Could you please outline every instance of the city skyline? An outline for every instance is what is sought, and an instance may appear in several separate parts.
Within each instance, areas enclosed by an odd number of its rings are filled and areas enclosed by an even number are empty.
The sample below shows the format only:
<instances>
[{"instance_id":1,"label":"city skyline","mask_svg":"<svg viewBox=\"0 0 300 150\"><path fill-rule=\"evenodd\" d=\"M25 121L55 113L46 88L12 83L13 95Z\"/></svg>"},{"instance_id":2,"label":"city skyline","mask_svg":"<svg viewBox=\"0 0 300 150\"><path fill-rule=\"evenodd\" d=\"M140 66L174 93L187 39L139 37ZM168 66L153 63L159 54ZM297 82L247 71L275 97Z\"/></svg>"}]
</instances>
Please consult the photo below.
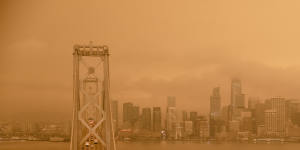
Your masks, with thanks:
<instances>
[{"instance_id":1,"label":"city skyline","mask_svg":"<svg viewBox=\"0 0 300 150\"><path fill-rule=\"evenodd\" d=\"M229 94L223 94L225 93L220 91L222 91L222 87L220 86L216 86L212 87L213 91L211 96L206 99L206 100L209 104L208 105L208 109L198 109L194 107L195 108L181 107L179 104L178 110L175 111L183 111L188 110L192 112L196 112L201 114L203 115L207 115L211 113L212 107L211 103L212 101L212 95L218 101L215 107L219 107L219 112L224 106L228 106L232 105L232 100L229 99L231 99L232 91L234 91L234 88L230 90ZM171 95L163 97L168 99L164 102L163 103L153 104L149 105L141 104L138 102L130 101L122 99L113 99L112 103L115 105L114 103L127 104L131 104L134 108L160 107L161 111L167 111L169 105L172 107L176 106L176 103L181 103L186 102L185 99L178 100L176 95L170 96ZM267 101L272 98L277 97L282 97L284 96L268 96L265 98L261 98L261 97L243 94L242 90L241 89L243 88L239 87L241 88L238 94L242 95L243 102L243 106L244 108L249 107L249 103L250 103L254 100L256 105L256 103L261 103ZM229 80L231 84L231 87L229 83L228 86L232 88L232 82L235 82L237 79L240 85L243 81L240 80L240 78L234 77ZM120 112L116 115L121 115L123 119L124 119L124 114L122 115L122 109L119 108L117 111ZM63 120L67 118L62 118L50 119L53 117L49 117L51 118L45 120ZM283 97L288 100L297 100L296 98L290 97ZM32 118L28 117L30 118L15 119L18 120L32 120ZM224 95L229 95L230 97L228 98L224 97ZM167 116L162 115L163 119ZM14 121L14 118L10 119ZM3 119L6 120L10 120L8 119ZM66 119L70 119L72 118L68 118ZM175 100L177 99L178 101ZM225 98L225 103L224 101ZM134 102L134 107L133 105ZM215 109L217 108L212 108ZM41 119L36 119L39 120Z\"/></svg>"},{"instance_id":2,"label":"city skyline","mask_svg":"<svg viewBox=\"0 0 300 150\"><path fill-rule=\"evenodd\" d=\"M113 125L115 133L120 141L128 139L135 140L198 140L205 141L216 140L220 142L230 141L235 142L247 141L256 143L256 139L268 142L268 138L273 138L273 140L296 142L294 139L300 136L300 121L298 117L300 112L300 100L288 99L281 97L274 97L261 101L256 97L249 97L248 106L236 107L231 103L221 106L220 105L221 98L219 94L220 88L216 87L212 89L210 100L210 109L209 114L200 114L196 111L186 110L177 110L177 100L176 96L166 96L165 100L167 104L165 113L162 106L157 107L141 107L131 102L125 102L119 107L119 102L115 100L111 101ZM56 140L68 140L70 136L70 121L32 121L28 120L24 121L10 120L12 121L0 121L0 135L7 140L16 138L30 140L55 140L54 136L60 137ZM238 81L238 95L242 92L241 87L241 81L234 78L233 82ZM121 113L123 117L117 117ZM232 88L235 92L237 89Z\"/></svg>"},{"instance_id":3,"label":"city skyline","mask_svg":"<svg viewBox=\"0 0 300 150\"><path fill-rule=\"evenodd\" d=\"M300 27L300 0L294 0L166 0L128 0L122 1L96 0L0 0L0 145L0 149L15 150L23 149L80 150L133 150L137 149L158 150L196 150L200 149L217 150L221 149L228 150L249 149L253 150L280 149L294 150L299 149L300 139Z\"/></svg>"}]
</instances>

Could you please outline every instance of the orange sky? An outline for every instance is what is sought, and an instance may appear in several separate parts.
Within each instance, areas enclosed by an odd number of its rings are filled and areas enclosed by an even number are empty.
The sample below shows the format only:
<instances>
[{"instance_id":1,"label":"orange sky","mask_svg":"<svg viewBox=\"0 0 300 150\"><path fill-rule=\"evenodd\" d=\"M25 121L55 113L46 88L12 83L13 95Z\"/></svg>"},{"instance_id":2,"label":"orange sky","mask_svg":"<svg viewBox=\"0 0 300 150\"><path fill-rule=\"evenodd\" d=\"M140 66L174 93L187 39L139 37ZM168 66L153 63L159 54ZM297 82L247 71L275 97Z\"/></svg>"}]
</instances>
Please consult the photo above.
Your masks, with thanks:
<instances>
[{"instance_id":1,"label":"orange sky","mask_svg":"<svg viewBox=\"0 0 300 150\"><path fill-rule=\"evenodd\" d=\"M253 0L249 1L233 0L153 0L149 1L139 0L114 1L78 0L67 1L53 0L46 1L34 0L3 0L0 5L1 10L0 37L1 50L0 61L0 118L15 117L23 117L60 116L67 117L71 114L72 94L72 49L74 44L87 44L91 39L94 43L109 45L111 53L111 95L122 102L132 101L141 106L152 106L156 105L165 106L166 96L173 95L177 97L177 103L182 109L195 110L203 113L208 111L209 96L213 87L220 86L222 93L222 103L226 105L229 101L229 94L230 78L238 77L242 80L243 92L249 96L258 96L262 99L274 96L283 96L289 98L300 98L298 90L300 86L300 47L299 43L300 37L300 0Z\"/></svg>"}]
</instances>

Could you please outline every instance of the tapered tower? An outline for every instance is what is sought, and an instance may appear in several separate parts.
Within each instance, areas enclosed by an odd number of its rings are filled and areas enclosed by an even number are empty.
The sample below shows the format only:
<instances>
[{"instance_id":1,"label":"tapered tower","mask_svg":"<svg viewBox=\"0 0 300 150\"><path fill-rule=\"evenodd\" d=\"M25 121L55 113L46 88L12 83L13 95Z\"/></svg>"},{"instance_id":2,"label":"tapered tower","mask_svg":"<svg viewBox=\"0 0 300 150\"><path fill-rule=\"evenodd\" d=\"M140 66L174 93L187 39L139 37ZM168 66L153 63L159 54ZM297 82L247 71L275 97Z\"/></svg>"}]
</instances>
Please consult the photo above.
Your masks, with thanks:
<instances>
[{"instance_id":1,"label":"tapered tower","mask_svg":"<svg viewBox=\"0 0 300 150\"><path fill-rule=\"evenodd\" d=\"M109 95L109 52L107 46L95 46L91 43L88 45L75 45L73 55L73 98L74 100L72 130L71 143L70 150L116 150L113 131L111 109Z\"/></svg>"}]
</instances>

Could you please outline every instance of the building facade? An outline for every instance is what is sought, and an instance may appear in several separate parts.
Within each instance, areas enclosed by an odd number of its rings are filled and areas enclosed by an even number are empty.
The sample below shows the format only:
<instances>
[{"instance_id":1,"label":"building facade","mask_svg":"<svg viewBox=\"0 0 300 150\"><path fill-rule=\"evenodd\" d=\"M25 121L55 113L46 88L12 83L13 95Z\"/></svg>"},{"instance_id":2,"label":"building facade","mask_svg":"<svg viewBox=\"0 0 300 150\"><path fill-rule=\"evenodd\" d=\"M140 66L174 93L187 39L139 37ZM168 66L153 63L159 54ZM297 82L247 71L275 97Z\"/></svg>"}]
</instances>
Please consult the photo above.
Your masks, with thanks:
<instances>
[{"instance_id":1,"label":"building facade","mask_svg":"<svg viewBox=\"0 0 300 150\"><path fill-rule=\"evenodd\" d=\"M242 87L241 80L236 78L235 78L231 80L231 104L235 110L235 108L245 108L245 96L246 95L242 94Z\"/></svg>"},{"instance_id":2,"label":"building facade","mask_svg":"<svg viewBox=\"0 0 300 150\"><path fill-rule=\"evenodd\" d=\"M210 97L210 114L213 116L219 116L219 114L221 110L221 100L220 91L220 87L215 87L217 88L214 88L211 96Z\"/></svg>"},{"instance_id":3,"label":"building facade","mask_svg":"<svg viewBox=\"0 0 300 150\"><path fill-rule=\"evenodd\" d=\"M128 126L131 127L132 125L134 113L133 115L133 104L129 102L127 103L123 103L123 125L126 124L130 125Z\"/></svg>"},{"instance_id":4,"label":"building facade","mask_svg":"<svg viewBox=\"0 0 300 150\"><path fill-rule=\"evenodd\" d=\"M149 130L150 132L151 128L151 108L143 108L142 111L141 119L142 123L142 128L146 130Z\"/></svg>"},{"instance_id":5,"label":"building facade","mask_svg":"<svg viewBox=\"0 0 300 150\"><path fill-rule=\"evenodd\" d=\"M267 136L276 137L282 137L286 136L287 119L286 114L286 102L284 98L278 97L274 97L276 98L271 98L270 101L271 109L265 111L265 127Z\"/></svg>"},{"instance_id":6,"label":"building facade","mask_svg":"<svg viewBox=\"0 0 300 150\"><path fill-rule=\"evenodd\" d=\"M118 101L114 100L115 101L111 101L112 116L113 128L115 131L115 133L118 129L119 125L118 120L119 122L118 115Z\"/></svg>"},{"instance_id":7,"label":"building facade","mask_svg":"<svg viewBox=\"0 0 300 150\"><path fill-rule=\"evenodd\" d=\"M156 132L160 132L161 130L161 108L159 107L153 107L153 131Z\"/></svg>"}]
</instances>

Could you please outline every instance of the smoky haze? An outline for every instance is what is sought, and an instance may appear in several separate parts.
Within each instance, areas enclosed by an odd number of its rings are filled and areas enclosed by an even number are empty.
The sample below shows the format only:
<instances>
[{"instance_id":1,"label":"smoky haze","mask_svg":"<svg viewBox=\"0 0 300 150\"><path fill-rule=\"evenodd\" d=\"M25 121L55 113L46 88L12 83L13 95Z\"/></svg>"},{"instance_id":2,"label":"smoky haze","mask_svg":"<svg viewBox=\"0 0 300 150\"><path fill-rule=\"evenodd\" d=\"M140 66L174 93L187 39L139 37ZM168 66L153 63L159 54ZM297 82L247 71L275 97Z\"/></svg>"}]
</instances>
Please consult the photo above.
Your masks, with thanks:
<instances>
[{"instance_id":1,"label":"smoky haze","mask_svg":"<svg viewBox=\"0 0 300 150\"><path fill-rule=\"evenodd\" d=\"M298 90L300 86L300 64L299 57L300 23L299 19L300 9L300 2L296 0L283 1L275 0L254 0L250 1L230 0L225 1L217 0L189 0L185 1L173 0L157 0L145 1L137 0L115 1L98 1L94 0L70 1L51 0L47 1L31 0L26 1L4 0L1 4L0 42L1 46L0 65L0 118L33 118L37 119L50 118L70 118L72 109L72 49L74 44L88 44L90 40L99 45L108 45L112 54L110 58L111 82L111 98L124 102L130 101L142 106L165 106L166 97L170 95L176 96L178 108L206 113L209 108L209 98L213 87L220 86L223 105L229 103L230 79L236 76L242 80L243 92L248 96L258 96L262 99L274 96L282 96L290 98L300 98L300 94Z\"/></svg>"}]
</instances>

